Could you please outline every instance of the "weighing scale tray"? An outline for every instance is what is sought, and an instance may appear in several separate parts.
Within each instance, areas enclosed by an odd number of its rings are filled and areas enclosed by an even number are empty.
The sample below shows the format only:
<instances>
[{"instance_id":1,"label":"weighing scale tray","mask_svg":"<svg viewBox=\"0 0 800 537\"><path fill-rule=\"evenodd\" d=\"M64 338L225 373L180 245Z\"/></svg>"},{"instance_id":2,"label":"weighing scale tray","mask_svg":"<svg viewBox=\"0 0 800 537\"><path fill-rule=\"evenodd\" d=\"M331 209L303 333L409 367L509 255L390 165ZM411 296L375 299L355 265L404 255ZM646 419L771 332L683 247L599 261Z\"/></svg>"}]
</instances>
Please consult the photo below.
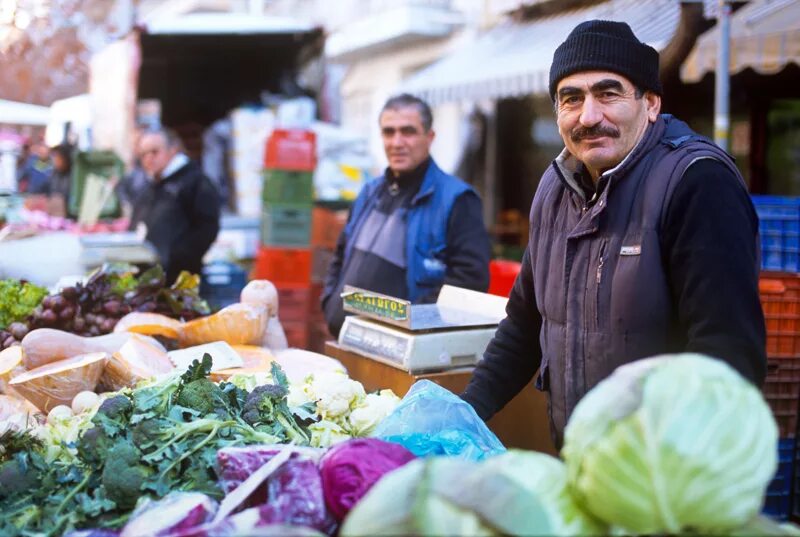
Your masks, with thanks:
<instances>
[{"instance_id":1,"label":"weighing scale tray","mask_svg":"<svg viewBox=\"0 0 800 537\"><path fill-rule=\"evenodd\" d=\"M394 322L390 319L381 318L380 321L402 327L412 331L426 331L498 325L496 319L471 312L441 306L436 304L410 305L411 312L407 324Z\"/></svg>"}]
</instances>

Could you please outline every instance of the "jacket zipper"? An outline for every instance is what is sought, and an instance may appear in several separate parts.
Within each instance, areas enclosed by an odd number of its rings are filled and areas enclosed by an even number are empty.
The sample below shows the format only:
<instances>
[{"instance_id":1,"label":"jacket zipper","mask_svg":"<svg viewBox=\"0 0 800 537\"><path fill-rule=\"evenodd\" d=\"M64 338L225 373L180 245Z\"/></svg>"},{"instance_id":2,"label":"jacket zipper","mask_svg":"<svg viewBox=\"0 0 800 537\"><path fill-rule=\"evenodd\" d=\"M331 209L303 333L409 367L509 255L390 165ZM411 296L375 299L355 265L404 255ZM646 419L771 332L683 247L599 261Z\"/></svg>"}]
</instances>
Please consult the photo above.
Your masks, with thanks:
<instances>
[{"instance_id":1,"label":"jacket zipper","mask_svg":"<svg viewBox=\"0 0 800 537\"><path fill-rule=\"evenodd\" d=\"M605 253L607 241L604 240L601 244L600 255L599 261L596 274L596 282L599 286L602 280L602 271L605 259Z\"/></svg>"}]
</instances>

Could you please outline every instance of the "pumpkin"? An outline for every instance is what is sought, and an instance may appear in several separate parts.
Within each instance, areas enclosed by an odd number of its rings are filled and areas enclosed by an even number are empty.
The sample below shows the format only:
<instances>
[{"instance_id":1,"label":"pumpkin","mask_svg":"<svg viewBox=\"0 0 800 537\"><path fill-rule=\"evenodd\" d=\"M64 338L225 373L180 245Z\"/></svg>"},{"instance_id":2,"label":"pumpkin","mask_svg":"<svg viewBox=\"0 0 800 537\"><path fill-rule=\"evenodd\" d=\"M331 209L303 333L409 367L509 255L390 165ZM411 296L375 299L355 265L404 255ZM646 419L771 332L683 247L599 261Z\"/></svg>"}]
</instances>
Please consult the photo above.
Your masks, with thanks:
<instances>
[{"instance_id":1,"label":"pumpkin","mask_svg":"<svg viewBox=\"0 0 800 537\"><path fill-rule=\"evenodd\" d=\"M268 313L270 317L277 316L278 312L279 304L278 292L274 285L269 280L252 280L243 288L240 294L240 302L242 303L265 307L268 309Z\"/></svg>"},{"instance_id":2,"label":"pumpkin","mask_svg":"<svg viewBox=\"0 0 800 537\"><path fill-rule=\"evenodd\" d=\"M25 371L23 364L23 348L19 345L14 345L3 350L0 354L0 393L8 393L8 383L12 377Z\"/></svg>"},{"instance_id":3,"label":"pumpkin","mask_svg":"<svg viewBox=\"0 0 800 537\"><path fill-rule=\"evenodd\" d=\"M210 372L210 377L212 381L219 382L228 379L231 375L238 374L251 374L269 372L274 358L267 348L249 345L233 345L232 348L241 356L243 363L242 367L230 368Z\"/></svg>"},{"instance_id":4,"label":"pumpkin","mask_svg":"<svg viewBox=\"0 0 800 537\"><path fill-rule=\"evenodd\" d=\"M260 344L267 326L268 312L266 307L255 306L250 304L237 303L226 307L214 314L187 322L183 326L179 340L181 347L187 347L217 341L224 341L232 345L256 345Z\"/></svg>"},{"instance_id":5,"label":"pumpkin","mask_svg":"<svg viewBox=\"0 0 800 537\"><path fill-rule=\"evenodd\" d=\"M102 352L110 354L119 350L121 346L129 340L132 334L127 332L114 333L93 337L85 337L61 330L46 328L31 330L23 339L21 343L24 352L23 357L23 363L27 370L33 369L49 363L87 353ZM154 339L147 336L147 341L163 350L163 346Z\"/></svg>"},{"instance_id":6,"label":"pumpkin","mask_svg":"<svg viewBox=\"0 0 800 537\"><path fill-rule=\"evenodd\" d=\"M80 355L46 364L15 376L8 385L42 411L46 413L58 405L70 405L75 395L85 390L94 390L103 373L109 354L102 352L95 352Z\"/></svg>"},{"instance_id":7,"label":"pumpkin","mask_svg":"<svg viewBox=\"0 0 800 537\"><path fill-rule=\"evenodd\" d=\"M141 336L134 334L119 350L111 355L101 378L101 384L105 390L116 391L126 387L131 387L141 380L173 371L173 365L164 351L152 345Z\"/></svg>"},{"instance_id":8,"label":"pumpkin","mask_svg":"<svg viewBox=\"0 0 800 537\"><path fill-rule=\"evenodd\" d=\"M183 323L177 320L158 313L142 312L131 312L120 319L115 326L114 332L131 332L151 336L160 336L171 339L178 339Z\"/></svg>"}]
</instances>

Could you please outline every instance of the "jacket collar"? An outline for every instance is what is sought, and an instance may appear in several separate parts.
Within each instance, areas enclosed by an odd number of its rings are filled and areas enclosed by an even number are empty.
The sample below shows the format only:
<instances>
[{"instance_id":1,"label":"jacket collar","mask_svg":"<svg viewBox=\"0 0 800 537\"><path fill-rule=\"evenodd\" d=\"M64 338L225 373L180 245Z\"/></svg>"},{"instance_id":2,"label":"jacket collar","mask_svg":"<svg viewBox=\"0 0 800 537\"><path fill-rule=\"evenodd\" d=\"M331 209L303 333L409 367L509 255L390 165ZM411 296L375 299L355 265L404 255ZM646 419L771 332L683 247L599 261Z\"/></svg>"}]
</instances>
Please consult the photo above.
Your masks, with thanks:
<instances>
[{"instance_id":1,"label":"jacket collar","mask_svg":"<svg viewBox=\"0 0 800 537\"><path fill-rule=\"evenodd\" d=\"M434 160L430 157L430 164L428 167L421 185L418 192L412 200L411 205L416 205L432 195L435 189L437 177L443 173Z\"/></svg>"}]
</instances>

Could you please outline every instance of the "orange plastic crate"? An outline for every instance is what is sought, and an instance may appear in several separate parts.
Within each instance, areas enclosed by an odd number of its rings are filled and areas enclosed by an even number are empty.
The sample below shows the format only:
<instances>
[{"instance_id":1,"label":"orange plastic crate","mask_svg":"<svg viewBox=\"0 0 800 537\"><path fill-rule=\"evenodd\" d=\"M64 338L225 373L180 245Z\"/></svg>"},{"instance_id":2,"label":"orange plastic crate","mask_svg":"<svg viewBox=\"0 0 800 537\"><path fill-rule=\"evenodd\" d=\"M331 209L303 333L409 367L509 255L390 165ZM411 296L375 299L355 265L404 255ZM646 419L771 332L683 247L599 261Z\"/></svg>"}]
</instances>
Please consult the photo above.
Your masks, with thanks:
<instances>
[{"instance_id":1,"label":"orange plastic crate","mask_svg":"<svg viewBox=\"0 0 800 537\"><path fill-rule=\"evenodd\" d=\"M298 171L313 171L316 166L316 137L314 131L298 130L275 129L267 140L265 153L264 168L271 169Z\"/></svg>"},{"instance_id":2,"label":"orange plastic crate","mask_svg":"<svg viewBox=\"0 0 800 537\"><path fill-rule=\"evenodd\" d=\"M295 348L308 349L309 337L308 323L305 321L288 321L281 323L287 338L288 345Z\"/></svg>"},{"instance_id":3,"label":"orange plastic crate","mask_svg":"<svg viewBox=\"0 0 800 537\"><path fill-rule=\"evenodd\" d=\"M791 273L769 272L762 272L759 282L759 289L762 307L765 315L767 334L767 355L772 358L792 358L800 356L800 275Z\"/></svg>"},{"instance_id":4,"label":"orange plastic crate","mask_svg":"<svg viewBox=\"0 0 800 537\"><path fill-rule=\"evenodd\" d=\"M273 248L260 246L257 252L253 270L251 274L251 279L268 279L277 287L296 284L309 285L311 280L311 262L312 258L310 249L292 248Z\"/></svg>"},{"instance_id":5,"label":"orange plastic crate","mask_svg":"<svg viewBox=\"0 0 800 537\"><path fill-rule=\"evenodd\" d=\"M313 246L322 247L331 250L335 250L338 239L347 222L348 211L344 210L334 210L323 207L314 207L312 211L312 220L311 243Z\"/></svg>"},{"instance_id":6,"label":"orange plastic crate","mask_svg":"<svg viewBox=\"0 0 800 537\"><path fill-rule=\"evenodd\" d=\"M310 305L311 289L310 285L291 285L293 286L282 285L277 288L279 300L279 306L278 317L281 322L286 321L308 321L310 313Z\"/></svg>"}]
</instances>

